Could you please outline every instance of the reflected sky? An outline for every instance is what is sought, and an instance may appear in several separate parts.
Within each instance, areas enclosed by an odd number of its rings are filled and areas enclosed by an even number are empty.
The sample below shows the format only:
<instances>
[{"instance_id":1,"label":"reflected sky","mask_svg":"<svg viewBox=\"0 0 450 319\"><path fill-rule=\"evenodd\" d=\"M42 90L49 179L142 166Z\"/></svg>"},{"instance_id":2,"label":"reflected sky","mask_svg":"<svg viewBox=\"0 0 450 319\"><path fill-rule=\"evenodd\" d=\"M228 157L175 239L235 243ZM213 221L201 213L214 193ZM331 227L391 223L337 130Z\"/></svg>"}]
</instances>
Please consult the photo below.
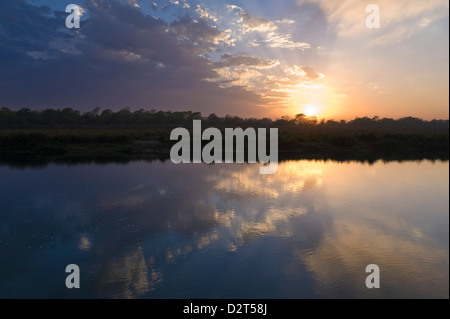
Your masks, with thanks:
<instances>
[{"instance_id":1,"label":"reflected sky","mask_svg":"<svg viewBox=\"0 0 450 319\"><path fill-rule=\"evenodd\" d=\"M204 164L175 165L170 162L135 162L124 165L117 164L68 166L50 165L42 169L23 169L0 168L0 298L318 298L413 298L448 297L449 162L377 162L371 165L365 163L297 160L281 162L275 175L259 175L259 165L241 164L208 165ZM71 263L79 264L81 271L81 288L69 290L65 286L65 266ZM365 286L365 266L373 262L381 268L381 288L368 290Z\"/></svg>"}]
</instances>

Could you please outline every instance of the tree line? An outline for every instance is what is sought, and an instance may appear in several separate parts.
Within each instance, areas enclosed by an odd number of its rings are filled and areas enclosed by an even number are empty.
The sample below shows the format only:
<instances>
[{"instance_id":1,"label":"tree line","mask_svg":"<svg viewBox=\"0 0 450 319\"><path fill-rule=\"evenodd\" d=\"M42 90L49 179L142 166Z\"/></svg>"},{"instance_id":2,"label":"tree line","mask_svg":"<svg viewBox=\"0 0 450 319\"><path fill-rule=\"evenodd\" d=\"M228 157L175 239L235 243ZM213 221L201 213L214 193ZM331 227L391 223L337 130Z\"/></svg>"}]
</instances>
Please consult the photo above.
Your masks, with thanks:
<instances>
[{"instance_id":1,"label":"tree line","mask_svg":"<svg viewBox=\"0 0 450 319\"><path fill-rule=\"evenodd\" d=\"M16 111L3 107L0 110L0 128L71 127L173 127L178 126L191 127L193 119L201 119L204 126L225 127L272 127L314 130L336 130L343 131L363 130L380 131L399 131L410 130L419 131L424 130L428 131L440 130L449 130L449 120L433 120L429 121L413 117L404 117L399 119L372 117L358 117L350 121L340 120L341 121L323 119L319 120L315 117L308 117L303 114L298 114L294 116L286 116L273 120L269 118L244 118L228 115L220 117L213 113L203 117L200 112L184 111L173 111L141 110L131 111L128 107L115 112L109 109L101 111L99 107L84 113L71 108L34 110L27 108L22 108Z\"/></svg>"}]
</instances>

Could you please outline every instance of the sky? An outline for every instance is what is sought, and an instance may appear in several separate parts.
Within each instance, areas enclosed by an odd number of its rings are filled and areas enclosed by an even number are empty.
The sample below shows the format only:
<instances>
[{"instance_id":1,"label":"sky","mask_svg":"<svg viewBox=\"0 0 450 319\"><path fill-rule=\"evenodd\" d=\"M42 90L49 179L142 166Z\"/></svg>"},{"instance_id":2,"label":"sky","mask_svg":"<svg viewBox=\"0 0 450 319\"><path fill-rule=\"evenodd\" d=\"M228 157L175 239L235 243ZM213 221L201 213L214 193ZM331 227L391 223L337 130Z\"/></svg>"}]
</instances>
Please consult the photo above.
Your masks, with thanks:
<instances>
[{"instance_id":1,"label":"sky","mask_svg":"<svg viewBox=\"0 0 450 319\"><path fill-rule=\"evenodd\" d=\"M357 0L203 0L15 0L0 2L0 107L41 109L70 107L85 112L96 108L118 110L125 107L135 110L199 111L205 116L210 114L276 118L303 113L327 119L352 119L356 117L373 116L396 118L411 116L427 119L449 119L449 3L445 0L375 0L368 2ZM79 5L82 9L80 28L67 29L65 8L70 3ZM380 28L368 28L366 7L370 2L379 6Z\"/></svg>"}]
</instances>

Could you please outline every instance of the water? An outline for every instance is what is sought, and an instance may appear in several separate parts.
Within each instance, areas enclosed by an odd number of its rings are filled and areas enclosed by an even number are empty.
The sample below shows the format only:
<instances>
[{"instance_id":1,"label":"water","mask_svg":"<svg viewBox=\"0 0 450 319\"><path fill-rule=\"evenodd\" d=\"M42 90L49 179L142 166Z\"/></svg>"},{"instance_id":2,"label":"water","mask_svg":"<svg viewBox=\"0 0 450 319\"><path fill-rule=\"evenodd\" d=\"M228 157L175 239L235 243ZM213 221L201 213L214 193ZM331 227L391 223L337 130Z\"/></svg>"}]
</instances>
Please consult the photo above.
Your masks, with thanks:
<instances>
[{"instance_id":1,"label":"water","mask_svg":"<svg viewBox=\"0 0 450 319\"><path fill-rule=\"evenodd\" d=\"M170 162L133 162L128 164L86 165L69 166L52 164L40 169L0 167L0 298L449 298L449 163L437 161L375 163L316 161L300 160L281 162L275 175L259 175L259 165L239 164L206 165L202 164L185 164L175 165ZM81 274L81 288L68 290L65 285L65 267L69 264L78 264ZM367 264L377 264L381 269L380 289L366 289Z\"/></svg>"}]
</instances>

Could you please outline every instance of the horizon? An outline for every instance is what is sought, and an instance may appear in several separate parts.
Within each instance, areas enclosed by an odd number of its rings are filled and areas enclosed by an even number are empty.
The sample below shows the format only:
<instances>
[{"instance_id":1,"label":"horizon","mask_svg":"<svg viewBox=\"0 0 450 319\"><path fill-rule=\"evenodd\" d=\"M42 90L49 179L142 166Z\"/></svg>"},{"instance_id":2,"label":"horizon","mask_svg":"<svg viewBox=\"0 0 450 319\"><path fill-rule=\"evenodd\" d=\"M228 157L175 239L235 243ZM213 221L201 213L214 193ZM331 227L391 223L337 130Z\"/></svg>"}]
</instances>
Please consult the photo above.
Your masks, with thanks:
<instances>
[{"instance_id":1,"label":"horizon","mask_svg":"<svg viewBox=\"0 0 450 319\"><path fill-rule=\"evenodd\" d=\"M329 121L344 121L348 122L359 119L366 118L373 120L381 120L386 119L398 121L398 120L410 118L428 122L435 121L450 121L450 118L436 118L426 119L409 115L397 117L382 117L377 115L371 116L357 116L348 119L340 118L328 118L312 115L307 115L304 113L299 113L292 115L285 114L277 117L259 117L255 116L251 117L240 116L233 114L228 114L220 115L213 112L205 114L199 111L185 110L178 110L174 111L170 110L154 109L133 109L126 107L115 110L108 108L103 109L101 108L85 111L69 107L65 108L48 108L32 109L27 107L19 108L15 108L1 107L0 110L5 109L16 113L21 110L26 109L32 111L42 112L47 110L58 111L62 111L65 109L70 109L76 112L79 112L81 116L89 113L100 116L105 111L112 111L114 114L124 110L127 110L133 114L143 111L150 113L156 112L189 113L195 114L200 112L201 119L207 119L211 115L215 115L220 118L224 118L227 116L238 117L244 120L253 119L261 120L267 118L273 121L281 120L287 117L294 120L297 115L302 115L308 119L316 119L318 123L323 120L326 122Z\"/></svg>"},{"instance_id":2,"label":"horizon","mask_svg":"<svg viewBox=\"0 0 450 319\"><path fill-rule=\"evenodd\" d=\"M380 9L380 28L368 28L365 22L370 13L366 12L366 4L353 0L332 3L322 0L291 0L282 2L249 0L212 1L180 0L149 1L145 0L60 0L18 0L0 3L0 32L2 68L0 75L0 107L41 109L44 104L53 109L70 107L85 113L97 107L117 111L127 106L132 111L140 109L179 112L195 108L203 114L231 115L246 118L278 118L303 114L321 119L348 120L360 117L401 118L409 116L426 120L449 119L449 49L448 2L443 0L390 2L383 0L376 2ZM65 22L69 14L64 11L70 2L82 7L80 28L67 29Z\"/></svg>"}]
</instances>

